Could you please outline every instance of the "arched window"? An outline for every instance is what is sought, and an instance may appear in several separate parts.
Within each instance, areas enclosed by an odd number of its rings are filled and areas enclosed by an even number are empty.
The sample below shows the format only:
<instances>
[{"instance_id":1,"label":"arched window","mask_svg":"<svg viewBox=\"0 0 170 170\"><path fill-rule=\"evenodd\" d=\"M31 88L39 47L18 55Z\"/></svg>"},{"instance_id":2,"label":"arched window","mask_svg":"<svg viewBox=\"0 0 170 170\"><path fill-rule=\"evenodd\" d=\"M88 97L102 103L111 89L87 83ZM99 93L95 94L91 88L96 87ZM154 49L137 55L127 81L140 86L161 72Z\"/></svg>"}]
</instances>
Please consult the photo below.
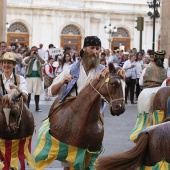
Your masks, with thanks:
<instances>
[{"instance_id":1,"label":"arched window","mask_svg":"<svg viewBox=\"0 0 170 170\"><path fill-rule=\"evenodd\" d=\"M66 25L68 26L64 27L61 33L63 35L80 35L80 32L75 26L71 25Z\"/></svg>"},{"instance_id":2,"label":"arched window","mask_svg":"<svg viewBox=\"0 0 170 170\"><path fill-rule=\"evenodd\" d=\"M126 29L125 29L121 27L119 27L118 29L117 27L117 32L114 32L112 35L112 37L120 37L125 38L129 37L129 34Z\"/></svg>"},{"instance_id":3,"label":"arched window","mask_svg":"<svg viewBox=\"0 0 170 170\"><path fill-rule=\"evenodd\" d=\"M9 28L8 27L8 32L14 32L12 33L19 32L24 33L28 33L28 31L26 27L21 23L17 22L16 22L12 24L11 24Z\"/></svg>"}]
</instances>

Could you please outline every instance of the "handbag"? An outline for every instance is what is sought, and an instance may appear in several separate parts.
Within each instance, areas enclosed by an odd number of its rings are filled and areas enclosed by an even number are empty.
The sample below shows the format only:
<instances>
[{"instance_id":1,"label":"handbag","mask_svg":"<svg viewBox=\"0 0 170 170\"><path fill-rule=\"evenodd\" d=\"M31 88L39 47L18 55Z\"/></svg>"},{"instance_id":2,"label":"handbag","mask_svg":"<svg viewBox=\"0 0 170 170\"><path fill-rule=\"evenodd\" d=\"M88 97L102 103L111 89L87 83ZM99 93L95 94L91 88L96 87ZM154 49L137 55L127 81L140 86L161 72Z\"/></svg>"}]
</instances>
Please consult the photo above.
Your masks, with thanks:
<instances>
[{"instance_id":1,"label":"handbag","mask_svg":"<svg viewBox=\"0 0 170 170\"><path fill-rule=\"evenodd\" d=\"M131 83L131 79L132 81L131 77L126 77L126 82L127 84Z\"/></svg>"},{"instance_id":2,"label":"handbag","mask_svg":"<svg viewBox=\"0 0 170 170\"><path fill-rule=\"evenodd\" d=\"M52 83L54 78L47 76L49 75L44 75L44 83L46 87L52 86L51 85Z\"/></svg>"}]
</instances>

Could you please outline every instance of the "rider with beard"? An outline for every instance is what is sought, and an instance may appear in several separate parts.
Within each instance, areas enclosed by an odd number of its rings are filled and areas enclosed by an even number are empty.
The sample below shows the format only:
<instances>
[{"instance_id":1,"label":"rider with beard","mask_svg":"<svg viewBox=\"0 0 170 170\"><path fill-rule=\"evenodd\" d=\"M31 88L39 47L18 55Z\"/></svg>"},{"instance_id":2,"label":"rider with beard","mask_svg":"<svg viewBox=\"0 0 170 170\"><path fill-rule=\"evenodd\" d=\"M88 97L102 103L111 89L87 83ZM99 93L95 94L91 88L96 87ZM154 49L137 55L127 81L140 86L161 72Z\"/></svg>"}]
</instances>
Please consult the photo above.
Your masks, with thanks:
<instances>
[{"instance_id":1,"label":"rider with beard","mask_svg":"<svg viewBox=\"0 0 170 170\"><path fill-rule=\"evenodd\" d=\"M69 66L60 73L54 80L48 91L51 96L60 94L61 87L66 86L66 90L62 94L60 98L59 102L62 102L68 95L75 96L79 94L79 93L85 86L101 69L105 68L104 66L100 64L99 52L101 47L101 43L100 39L96 36L87 36L84 40L84 44L83 48L80 52L81 59ZM69 166L67 163L63 163L64 169L65 170L69 170ZM100 112L102 114L105 107L104 101L101 107ZM118 67L118 68L123 75L125 74L124 70L122 68Z\"/></svg>"},{"instance_id":2,"label":"rider with beard","mask_svg":"<svg viewBox=\"0 0 170 170\"><path fill-rule=\"evenodd\" d=\"M60 75L55 78L52 84L49 88L49 95L54 96L52 95L57 95L59 92L61 87L69 82L73 79L74 79L73 75L69 74L72 69L76 69L79 74L77 79L76 82L77 90L73 89L71 89L71 94L72 96L76 96L76 92L78 94L81 90L90 80L97 72L104 68L104 67L100 65L99 52L101 46L101 42L99 38L95 36L89 36L85 38L84 43L83 49L80 52L81 60L78 61L71 65L65 69L63 71Z\"/></svg>"}]
</instances>

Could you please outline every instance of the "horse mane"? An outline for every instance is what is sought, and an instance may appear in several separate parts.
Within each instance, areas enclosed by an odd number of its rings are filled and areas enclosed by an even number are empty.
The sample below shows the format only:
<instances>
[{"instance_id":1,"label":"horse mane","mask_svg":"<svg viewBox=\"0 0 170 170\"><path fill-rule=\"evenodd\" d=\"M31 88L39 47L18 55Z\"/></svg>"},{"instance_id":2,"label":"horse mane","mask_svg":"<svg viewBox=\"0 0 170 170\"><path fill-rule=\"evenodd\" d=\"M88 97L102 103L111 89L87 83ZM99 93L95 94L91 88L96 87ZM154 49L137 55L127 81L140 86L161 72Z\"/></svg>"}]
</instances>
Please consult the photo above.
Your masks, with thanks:
<instances>
[{"instance_id":1,"label":"horse mane","mask_svg":"<svg viewBox=\"0 0 170 170\"><path fill-rule=\"evenodd\" d=\"M14 89L12 89L9 94L4 95L3 98L3 104L2 102L3 107L7 107L8 106L9 107L11 105L12 101L12 97L13 95L17 95L19 93L18 90Z\"/></svg>"}]
</instances>

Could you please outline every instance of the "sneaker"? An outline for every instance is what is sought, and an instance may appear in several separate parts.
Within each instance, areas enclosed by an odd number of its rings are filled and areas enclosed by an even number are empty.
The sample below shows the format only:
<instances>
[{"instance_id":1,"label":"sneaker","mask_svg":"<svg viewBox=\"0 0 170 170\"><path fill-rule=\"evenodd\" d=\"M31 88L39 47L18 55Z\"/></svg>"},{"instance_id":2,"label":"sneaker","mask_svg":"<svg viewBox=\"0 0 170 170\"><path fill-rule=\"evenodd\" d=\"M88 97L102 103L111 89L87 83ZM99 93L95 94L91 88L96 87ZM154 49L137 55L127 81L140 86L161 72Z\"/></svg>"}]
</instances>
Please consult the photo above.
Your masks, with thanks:
<instances>
[{"instance_id":1,"label":"sneaker","mask_svg":"<svg viewBox=\"0 0 170 170\"><path fill-rule=\"evenodd\" d=\"M42 112L42 110L38 108L37 110L36 108L36 112Z\"/></svg>"}]
</instances>

